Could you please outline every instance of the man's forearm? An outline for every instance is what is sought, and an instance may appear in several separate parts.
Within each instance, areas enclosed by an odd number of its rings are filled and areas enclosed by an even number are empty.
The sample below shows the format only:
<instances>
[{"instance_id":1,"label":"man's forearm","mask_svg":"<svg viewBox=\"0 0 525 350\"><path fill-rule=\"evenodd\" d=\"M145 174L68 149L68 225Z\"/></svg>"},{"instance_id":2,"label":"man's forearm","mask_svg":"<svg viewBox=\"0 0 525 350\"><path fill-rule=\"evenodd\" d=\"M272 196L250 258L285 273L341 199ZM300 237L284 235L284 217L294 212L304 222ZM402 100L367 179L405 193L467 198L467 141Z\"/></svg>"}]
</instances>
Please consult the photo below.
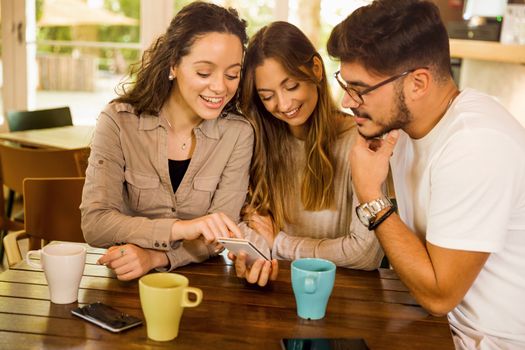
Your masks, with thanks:
<instances>
[{"instance_id":1,"label":"man's forearm","mask_svg":"<svg viewBox=\"0 0 525 350\"><path fill-rule=\"evenodd\" d=\"M416 234L407 227L401 220L397 214L392 214L375 231L378 238L390 263L398 275L421 305L431 313L442 313L437 311L441 308L440 302L444 296L439 286L433 264L425 245Z\"/></svg>"}]
</instances>

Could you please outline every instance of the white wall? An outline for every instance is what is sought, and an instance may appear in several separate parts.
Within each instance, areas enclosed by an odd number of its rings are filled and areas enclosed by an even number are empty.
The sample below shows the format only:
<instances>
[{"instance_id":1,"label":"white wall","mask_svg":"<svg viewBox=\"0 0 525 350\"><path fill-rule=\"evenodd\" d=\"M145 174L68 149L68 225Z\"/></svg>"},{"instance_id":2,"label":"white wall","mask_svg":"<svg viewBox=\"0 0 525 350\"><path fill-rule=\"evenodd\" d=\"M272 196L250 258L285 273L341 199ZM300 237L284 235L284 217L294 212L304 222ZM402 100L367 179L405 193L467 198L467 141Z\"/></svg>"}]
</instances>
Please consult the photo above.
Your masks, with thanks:
<instances>
[{"instance_id":1,"label":"white wall","mask_svg":"<svg viewBox=\"0 0 525 350\"><path fill-rule=\"evenodd\" d=\"M470 87L487 93L498 98L503 105L525 126L525 65L509 63L494 62L466 59L464 59L461 66L460 83L460 89Z\"/></svg>"}]
</instances>

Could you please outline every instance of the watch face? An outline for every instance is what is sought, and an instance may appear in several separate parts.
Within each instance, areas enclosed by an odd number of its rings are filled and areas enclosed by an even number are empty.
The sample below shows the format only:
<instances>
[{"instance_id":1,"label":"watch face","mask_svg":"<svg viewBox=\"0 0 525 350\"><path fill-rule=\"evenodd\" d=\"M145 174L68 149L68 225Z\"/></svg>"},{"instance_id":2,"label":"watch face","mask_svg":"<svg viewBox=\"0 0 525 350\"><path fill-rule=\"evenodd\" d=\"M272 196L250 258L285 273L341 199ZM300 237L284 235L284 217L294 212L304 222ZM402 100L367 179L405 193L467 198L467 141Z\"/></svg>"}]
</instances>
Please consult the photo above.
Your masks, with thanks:
<instances>
[{"instance_id":1,"label":"watch face","mask_svg":"<svg viewBox=\"0 0 525 350\"><path fill-rule=\"evenodd\" d=\"M356 207L356 212L359 219L363 224L364 225L367 227L370 225L370 220L371 216L369 211L361 206L357 206L359 207Z\"/></svg>"},{"instance_id":2,"label":"watch face","mask_svg":"<svg viewBox=\"0 0 525 350\"><path fill-rule=\"evenodd\" d=\"M388 198L384 197L383 198L379 198L370 202L362 204L356 207L356 213L360 221L367 227L369 227L371 223L376 217L377 213L386 208L393 205Z\"/></svg>"}]
</instances>

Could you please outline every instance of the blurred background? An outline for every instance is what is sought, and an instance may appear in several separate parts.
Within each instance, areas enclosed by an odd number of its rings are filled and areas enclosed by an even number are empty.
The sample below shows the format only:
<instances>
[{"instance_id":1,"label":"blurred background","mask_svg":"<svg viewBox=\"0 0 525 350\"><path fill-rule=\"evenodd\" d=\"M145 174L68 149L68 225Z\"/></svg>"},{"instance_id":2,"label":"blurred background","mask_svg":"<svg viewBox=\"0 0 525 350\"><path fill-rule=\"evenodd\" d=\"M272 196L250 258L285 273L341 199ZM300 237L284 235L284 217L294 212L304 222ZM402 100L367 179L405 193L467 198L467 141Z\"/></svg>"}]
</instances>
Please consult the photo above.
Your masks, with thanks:
<instances>
[{"instance_id":1,"label":"blurred background","mask_svg":"<svg viewBox=\"0 0 525 350\"><path fill-rule=\"evenodd\" d=\"M93 125L102 107L116 96L117 84L127 77L129 66L139 60L141 53L159 34L163 33L175 13L191 1L184 0L0 0L0 18L1 24L0 47L1 53L0 68L0 130L7 131L3 118L7 111L41 109L67 105L71 108L74 125ZM525 126L525 0L436 0L449 30L453 55L452 63L455 78L461 88L470 86L495 95ZM338 68L338 63L327 58L325 45L332 28L357 8L372 2L367 0L219 0L211 2L236 8L249 24L248 30L250 35L269 22L276 20L286 20L299 26L309 37L323 54L329 78ZM331 80L335 97L340 100L341 92Z\"/></svg>"}]
</instances>

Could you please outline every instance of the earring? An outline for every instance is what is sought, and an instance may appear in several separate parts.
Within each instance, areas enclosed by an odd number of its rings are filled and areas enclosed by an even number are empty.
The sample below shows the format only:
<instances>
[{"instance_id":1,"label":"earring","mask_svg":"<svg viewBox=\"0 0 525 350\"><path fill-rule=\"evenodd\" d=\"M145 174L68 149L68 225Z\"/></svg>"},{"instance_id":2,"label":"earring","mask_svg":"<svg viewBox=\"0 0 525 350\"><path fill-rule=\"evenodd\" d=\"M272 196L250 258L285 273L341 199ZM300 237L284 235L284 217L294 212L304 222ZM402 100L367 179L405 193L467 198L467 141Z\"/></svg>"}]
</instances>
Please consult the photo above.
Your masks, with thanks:
<instances>
[{"instance_id":1,"label":"earring","mask_svg":"<svg viewBox=\"0 0 525 350\"><path fill-rule=\"evenodd\" d=\"M170 73L168 77L169 80L172 81L173 81L175 77L174 76L174 75Z\"/></svg>"}]
</instances>

